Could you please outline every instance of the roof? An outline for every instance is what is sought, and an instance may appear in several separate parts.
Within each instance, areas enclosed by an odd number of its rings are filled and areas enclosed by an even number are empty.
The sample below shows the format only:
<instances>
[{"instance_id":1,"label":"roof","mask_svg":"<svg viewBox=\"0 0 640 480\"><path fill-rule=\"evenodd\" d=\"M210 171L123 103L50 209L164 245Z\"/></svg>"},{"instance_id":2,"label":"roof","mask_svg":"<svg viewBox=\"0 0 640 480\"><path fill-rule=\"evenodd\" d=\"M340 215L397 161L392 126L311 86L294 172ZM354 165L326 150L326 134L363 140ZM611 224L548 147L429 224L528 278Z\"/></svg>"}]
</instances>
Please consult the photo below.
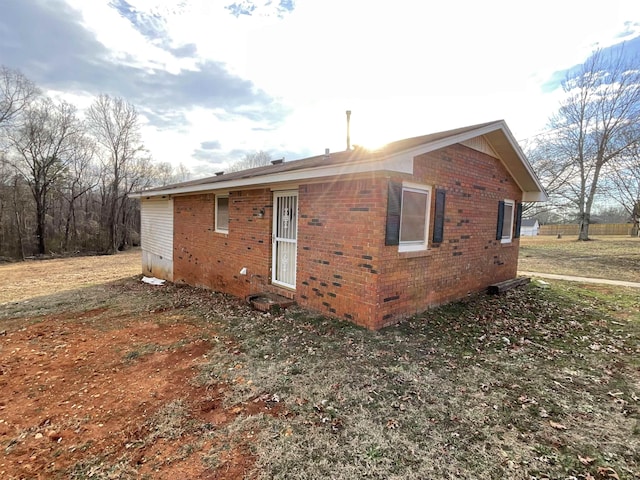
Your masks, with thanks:
<instances>
[{"instance_id":1,"label":"roof","mask_svg":"<svg viewBox=\"0 0 640 480\"><path fill-rule=\"evenodd\" d=\"M538 225L538 220L536 219L522 219L521 224L522 227L534 227L537 223Z\"/></svg>"},{"instance_id":2,"label":"roof","mask_svg":"<svg viewBox=\"0 0 640 480\"><path fill-rule=\"evenodd\" d=\"M300 181L340 175L378 171L387 171L413 174L413 157L481 136L486 139L523 191L525 201L543 201L547 199L546 193L504 121L500 120L406 139L392 142L376 150L370 150L360 147L350 150L315 156L302 159L168 185L145 190L130 195L134 197L147 197L167 195L195 193L244 187Z\"/></svg>"}]
</instances>

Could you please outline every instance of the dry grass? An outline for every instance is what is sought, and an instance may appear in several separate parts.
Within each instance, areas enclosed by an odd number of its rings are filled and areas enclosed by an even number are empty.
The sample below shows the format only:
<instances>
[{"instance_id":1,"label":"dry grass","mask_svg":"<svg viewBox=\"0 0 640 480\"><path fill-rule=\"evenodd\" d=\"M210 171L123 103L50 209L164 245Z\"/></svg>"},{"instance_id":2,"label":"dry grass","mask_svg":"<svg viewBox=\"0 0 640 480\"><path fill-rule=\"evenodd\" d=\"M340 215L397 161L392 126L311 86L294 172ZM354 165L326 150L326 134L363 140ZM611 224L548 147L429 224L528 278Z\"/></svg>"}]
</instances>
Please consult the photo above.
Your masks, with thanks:
<instances>
[{"instance_id":1,"label":"dry grass","mask_svg":"<svg viewBox=\"0 0 640 480\"><path fill-rule=\"evenodd\" d=\"M116 279L136 275L141 272L140 257L140 249L134 249L109 256L90 256L27 261L0 265L0 305L7 302L17 302L29 300L36 297L73 290L84 287L101 284Z\"/></svg>"},{"instance_id":2,"label":"dry grass","mask_svg":"<svg viewBox=\"0 0 640 480\"><path fill-rule=\"evenodd\" d=\"M298 311L277 318L259 317L249 322L241 315L218 323L238 342L239 354L216 352L200 379L226 380L233 388L227 392L229 404L248 402L257 397L276 398L287 406L287 414L270 422L255 445L262 478L304 479L319 478L349 479L362 478L524 478L602 478L597 469L611 468L623 479L640 473L640 425L638 416L640 316L637 292L618 290L609 293L593 289L588 292L570 285L545 288L533 285L497 298L481 296L433 310L402 325L374 333ZM624 320L617 316L622 304L625 310Z\"/></svg>"},{"instance_id":3,"label":"dry grass","mask_svg":"<svg viewBox=\"0 0 640 480\"><path fill-rule=\"evenodd\" d=\"M573 237L564 237L560 239L553 236L539 236L537 237L521 237L520 242L519 270L526 271L559 274L627 281L640 282L640 238L634 238L627 236L609 236L595 237L589 242L579 242Z\"/></svg>"}]
</instances>

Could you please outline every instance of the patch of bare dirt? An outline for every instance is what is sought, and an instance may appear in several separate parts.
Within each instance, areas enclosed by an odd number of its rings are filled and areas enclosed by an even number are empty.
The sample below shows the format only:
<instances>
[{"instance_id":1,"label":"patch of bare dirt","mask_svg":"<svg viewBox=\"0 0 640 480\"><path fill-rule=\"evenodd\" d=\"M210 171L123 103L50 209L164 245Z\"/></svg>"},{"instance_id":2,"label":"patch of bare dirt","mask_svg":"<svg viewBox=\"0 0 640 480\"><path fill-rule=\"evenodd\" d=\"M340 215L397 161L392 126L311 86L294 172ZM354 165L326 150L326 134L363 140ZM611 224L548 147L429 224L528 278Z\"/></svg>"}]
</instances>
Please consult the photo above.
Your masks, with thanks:
<instances>
[{"instance_id":1,"label":"patch of bare dirt","mask_svg":"<svg viewBox=\"0 0 640 480\"><path fill-rule=\"evenodd\" d=\"M239 416L268 410L264 403L229 407L222 406L225 385L202 386L193 380L207 359L215 333L196 323L181 310L170 309L123 315L123 309L107 307L93 308L79 313L59 312L39 317L27 315L0 323L0 479L86 478L221 479L248 478L255 462L248 445L241 439L224 448L217 445L221 440L210 434ZM2 299L11 302L37 295L76 289L100 280L107 281L138 273L138 257L120 253L118 260L127 259L129 265L105 262L101 269L101 256L17 264L0 267L12 270L12 282L0 274ZM35 286L43 272L48 272L48 285ZM86 266L87 272L75 272L80 265ZM213 461L208 460L212 451L217 453ZM6 294L8 284L12 293Z\"/></svg>"}]
</instances>

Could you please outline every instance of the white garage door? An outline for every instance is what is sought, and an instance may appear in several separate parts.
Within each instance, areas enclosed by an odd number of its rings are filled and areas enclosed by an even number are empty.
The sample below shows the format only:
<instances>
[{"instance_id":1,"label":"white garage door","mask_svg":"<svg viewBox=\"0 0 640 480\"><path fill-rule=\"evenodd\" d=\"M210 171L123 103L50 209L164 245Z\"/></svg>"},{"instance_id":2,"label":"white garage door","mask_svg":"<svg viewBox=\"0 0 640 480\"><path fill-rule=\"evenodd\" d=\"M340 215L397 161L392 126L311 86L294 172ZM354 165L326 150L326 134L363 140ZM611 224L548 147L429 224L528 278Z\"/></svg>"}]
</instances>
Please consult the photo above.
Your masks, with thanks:
<instances>
[{"instance_id":1,"label":"white garage door","mask_svg":"<svg viewBox=\"0 0 640 480\"><path fill-rule=\"evenodd\" d=\"M152 273L162 278L172 279L173 233L173 199L141 199L141 245L143 252L143 269L148 273Z\"/></svg>"}]
</instances>

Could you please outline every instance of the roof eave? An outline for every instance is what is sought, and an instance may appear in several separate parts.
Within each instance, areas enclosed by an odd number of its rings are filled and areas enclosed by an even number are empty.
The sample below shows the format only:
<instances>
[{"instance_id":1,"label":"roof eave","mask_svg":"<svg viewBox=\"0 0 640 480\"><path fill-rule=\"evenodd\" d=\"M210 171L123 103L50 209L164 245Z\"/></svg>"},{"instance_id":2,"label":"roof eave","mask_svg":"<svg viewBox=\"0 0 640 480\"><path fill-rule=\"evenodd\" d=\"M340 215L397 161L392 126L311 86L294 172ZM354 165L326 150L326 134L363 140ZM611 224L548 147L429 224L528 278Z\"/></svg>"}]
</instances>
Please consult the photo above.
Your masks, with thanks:
<instances>
[{"instance_id":1,"label":"roof eave","mask_svg":"<svg viewBox=\"0 0 640 480\"><path fill-rule=\"evenodd\" d=\"M413 157L437 150L481 136L485 136L500 156L503 164L523 192L523 201L530 202L542 202L549 199L538 178L503 119L476 128L420 145L391 155L392 158L400 158Z\"/></svg>"},{"instance_id":2,"label":"roof eave","mask_svg":"<svg viewBox=\"0 0 640 480\"><path fill-rule=\"evenodd\" d=\"M548 200L548 195L543 190L542 192L538 191L523 191L522 202L544 202Z\"/></svg>"},{"instance_id":3,"label":"roof eave","mask_svg":"<svg viewBox=\"0 0 640 480\"><path fill-rule=\"evenodd\" d=\"M499 120L468 130L391 154L382 158L377 157L367 161L351 164L331 165L294 170L258 176L181 187L138 192L129 195L134 198L151 197L205 192L271 184L296 182L316 178L321 178L347 174L365 173L376 171L385 171L413 174L413 157L472 139L479 136L485 136L498 155L501 161L523 193L523 202L540 202L548 200L547 194L514 137L503 120Z\"/></svg>"},{"instance_id":4,"label":"roof eave","mask_svg":"<svg viewBox=\"0 0 640 480\"><path fill-rule=\"evenodd\" d=\"M331 165L289 171L255 177L243 178L198 185L158 190L136 192L128 195L133 198L146 198L170 195L176 195L208 192L218 190L228 190L251 186L271 185L281 183L288 183L319 178L323 178L341 175L368 173L376 171L386 171L413 174L413 158L385 157L387 158L375 158L368 161L353 164Z\"/></svg>"}]
</instances>

